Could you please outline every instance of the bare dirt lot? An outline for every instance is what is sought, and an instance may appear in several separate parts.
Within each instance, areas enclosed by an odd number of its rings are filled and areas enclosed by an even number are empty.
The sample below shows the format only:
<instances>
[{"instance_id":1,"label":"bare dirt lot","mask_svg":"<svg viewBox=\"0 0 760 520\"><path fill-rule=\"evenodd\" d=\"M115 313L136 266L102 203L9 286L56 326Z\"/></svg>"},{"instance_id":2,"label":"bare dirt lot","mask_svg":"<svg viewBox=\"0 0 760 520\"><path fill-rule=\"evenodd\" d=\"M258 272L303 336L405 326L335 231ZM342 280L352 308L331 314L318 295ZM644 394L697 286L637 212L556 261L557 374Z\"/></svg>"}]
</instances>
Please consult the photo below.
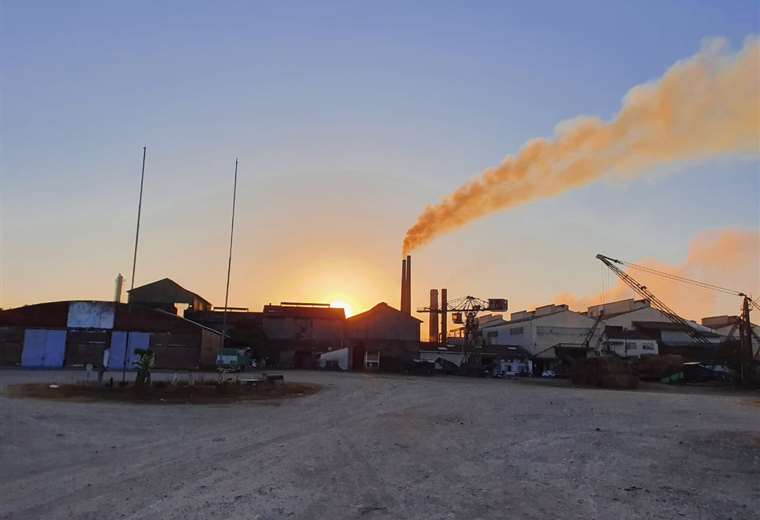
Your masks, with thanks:
<instances>
[{"instance_id":1,"label":"bare dirt lot","mask_svg":"<svg viewBox=\"0 0 760 520\"><path fill-rule=\"evenodd\" d=\"M285 371L286 380L322 385L320 393L295 399L215 405L150 405L101 402L82 403L0 397L0 518L27 519L49 518L272 519L555 519L756 519L760 513L760 395L645 390L619 391L572 388L559 384L444 377L422 377ZM76 372L1 370L0 385L39 382L70 383L81 376Z\"/></svg>"}]
</instances>

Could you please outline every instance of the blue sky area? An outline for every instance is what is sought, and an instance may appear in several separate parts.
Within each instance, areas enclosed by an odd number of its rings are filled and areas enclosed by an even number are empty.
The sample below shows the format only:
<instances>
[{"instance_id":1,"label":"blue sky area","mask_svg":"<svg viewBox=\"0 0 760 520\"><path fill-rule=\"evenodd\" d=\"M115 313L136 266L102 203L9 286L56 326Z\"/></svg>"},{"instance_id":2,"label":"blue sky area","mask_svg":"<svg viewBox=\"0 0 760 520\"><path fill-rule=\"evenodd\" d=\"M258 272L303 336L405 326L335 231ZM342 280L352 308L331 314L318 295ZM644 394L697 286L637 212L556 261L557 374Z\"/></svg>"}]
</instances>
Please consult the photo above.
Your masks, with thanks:
<instances>
[{"instance_id":1,"label":"blue sky area","mask_svg":"<svg viewBox=\"0 0 760 520\"><path fill-rule=\"evenodd\" d=\"M758 2L608 2L45 2L4 0L2 5L2 109L0 307L57 299L110 298L116 272L130 273L142 145L149 147L137 285L168 275L220 305L223 299L233 159L240 156L239 215L231 304L255 307L270 301L344 299L359 311L383 299L397 305L400 241L421 210L537 136L550 136L557 122L582 114L612 118L629 87L659 77L672 63L696 53L705 37L724 36L738 50L747 36L758 33ZM541 302L559 292L594 293L601 286L596 251L633 260L649 256L674 265L685 259L691 239L706 228L758 229L760 189L757 158L725 157L706 163L674 166L673 171L628 182L605 181L491 217L443 237L415 253L415 304L424 304L427 288L448 285L450 294L509 297L517 306Z\"/></svg>"}]
</instances>

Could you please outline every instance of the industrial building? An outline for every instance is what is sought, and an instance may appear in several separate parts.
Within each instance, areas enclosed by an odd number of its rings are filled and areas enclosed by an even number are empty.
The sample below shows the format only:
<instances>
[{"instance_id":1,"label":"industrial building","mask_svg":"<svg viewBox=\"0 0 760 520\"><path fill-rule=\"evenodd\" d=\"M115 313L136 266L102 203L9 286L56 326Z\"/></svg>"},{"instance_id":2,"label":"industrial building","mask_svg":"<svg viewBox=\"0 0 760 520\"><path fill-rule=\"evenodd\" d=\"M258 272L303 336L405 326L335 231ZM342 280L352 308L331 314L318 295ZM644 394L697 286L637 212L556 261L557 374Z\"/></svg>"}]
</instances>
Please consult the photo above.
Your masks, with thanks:
<instances>
[{"instance_id":1,"label":"industrial building","mask_svg":"<svg viewBox=\"0 0 760 520\"><path fill-rule=\"evenodd\" d=\"M284 368L315 368L319 366L321 354L331 353L340 366L355 369L380 367L391 369L417 351L419 346L421 321L382 302L367 311L347 319L342 308L332 308L328 304L312 303L282 302L278 305L265 305L262 312L227 312L227 321L230 346L245 346L254 348L256 356L265 360L268 365ZM211 327L219 328L224 314L219 311L188 312L188 318ZM346 349L344 354L334 354L342 349Z\"/></svg>"},{"instance_id":2,"label":"industrial building","mask_svg":"<svg viewBox=\"0 0 760 520\"><path fill-rule=\"evenodd\" d=\"M390 370L399 370L407 363L418 355L420 343L420 327L421 321L407 313L393 308L384 302L380 302L369 310L351 317L346 322L346 336L347 344L351 349L352 368L373 367Z\"/></svg>"},{"instance_id":3,"label":"industrial building","mask_svg":"<svg viewBox=\"0 0 760 520\"><path fill-rule=\"evenodd\" d=\"M738 341L739 339L740 324L741 320L739 316L720 315L722 316L705 317L701 321L702 325L712 330L725 337ZM752 343L753 357L757 358L760 354L760 325L751 324L752 332Z\"/></svg>"},{"instance_id":4,"label":"industrial building","mask_svg":"<svg viewBox=\"0 0 760 520\"><path fill-rule=\"evenodd\" d=\"M128 302L154 308L159 308L172 313L178 314L177 304L182 304L187 306L187 310L194 311L202 311L209 310L213 307L209 301L197 294L184 288L174 281L168 278L162 279L127 291L128 295Z\"/></svg>"},{"instance_id":5,"label":"industrial building","mask_svg":"<svg viewBox=\"0 0 760 520\"><path fill-rule=\"evenodd\" d=\"M220 332L165 311L135 304L131 306L122 303L98 301L62 301L31 305L0 311L0 361L4 366L43 367L49 368L93 366L98 367L104 363L104 351L108 349L107 368L113 370L123 369L126 355L126 367L131 369L136 358L135 348L149 348L155 352L156 368L193 369L201 367L204 358L214 360L220 337Z\"/></svg>"},{"instance_id":6,"label":"industrial building","mask_svg":"<svg viewBox=\"0 0 760 520\"><path fill-rule=\"evenodd\" d=\"M560 346L573 348L582 347L588 334L596 325L596 320L592 318L571 310L564 304L552 304L538 307L532 311L525 310L512 313L509 320L503 323L498 323L481 329L481 333L488 344L515 345L525 349L540 362L557 358L555 348ZM594 333L595 338L601 334L601 329L597 328Z\"/></svg>"}]
</instances>

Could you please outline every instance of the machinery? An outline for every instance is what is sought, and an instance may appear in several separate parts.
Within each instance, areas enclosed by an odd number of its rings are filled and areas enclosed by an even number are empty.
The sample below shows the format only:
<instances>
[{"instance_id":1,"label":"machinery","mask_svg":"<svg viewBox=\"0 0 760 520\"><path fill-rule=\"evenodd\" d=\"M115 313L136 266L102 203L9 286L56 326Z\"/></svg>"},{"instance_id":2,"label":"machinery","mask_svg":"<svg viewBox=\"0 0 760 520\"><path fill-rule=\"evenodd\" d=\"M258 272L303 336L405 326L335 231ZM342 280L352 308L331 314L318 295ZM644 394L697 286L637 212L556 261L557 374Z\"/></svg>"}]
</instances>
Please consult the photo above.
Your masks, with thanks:
<instances>
[{"instance_id":1,"label":"machinery","mask_svg":"<svg viewBox=\"0 0 760 520\"><path fill-rule=\"evenodd\" d=\"M745 293L677 275L656 270L652 268L612 258L598 253L596 257L609 268L627 285L640 296L648 300L651 306L659 310L672 322L686 328L695 341L706 344L711 344L708 339L693 323L681 317L643 285L616 265L624 266L674 281L735 296L742 298L741 313L737 324L739 328L739 346L737 354L738 378L744 384L750 384L755 381L752 341L753 336L760 341L753 332L750 317L750 306L760 311L760 306ZM727 336L731 337L734 329Z\"/></svg>"},{"instance_id":2,"label":"machinery","mask_svg":"<svg viewBox=\"0 0 760 520\"><path fill-rule=\"evenodd\" d=\"M439 313L442 317L441 321L443 325L440 338L445 342L446 336L445 318L446 314L451 314L453 323L464 325L464 333L465 343L472 344L477 335L478 326L477 319L477 315L481 312L503 312L507 311L508 303L507 299L496 299L492 298L486 300L471 296L446 301L443 295L441 307L434 305L418 309L417 312L430 314L431 321L436 320ZM445 295L445 288L441 293Z\"/></svg>"}]
</instances>

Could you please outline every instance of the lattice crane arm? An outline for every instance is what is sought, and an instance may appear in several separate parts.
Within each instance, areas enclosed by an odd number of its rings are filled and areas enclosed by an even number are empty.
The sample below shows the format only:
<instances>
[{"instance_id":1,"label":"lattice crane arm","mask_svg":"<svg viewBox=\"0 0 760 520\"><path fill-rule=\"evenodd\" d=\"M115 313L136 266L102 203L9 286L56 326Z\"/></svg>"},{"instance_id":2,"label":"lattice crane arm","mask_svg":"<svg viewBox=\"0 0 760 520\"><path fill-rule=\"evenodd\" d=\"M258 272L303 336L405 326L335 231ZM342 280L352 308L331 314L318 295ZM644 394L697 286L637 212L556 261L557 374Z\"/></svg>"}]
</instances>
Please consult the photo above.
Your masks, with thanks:
<instances>
[{"instance_id":1,"label":"lattice crane arm","mask_svg":"<svg viewBox=\"0 0 760 520\"><path fill-rule=\"evenodd\" d=\"M663 312L672 323L685 327L691 331L690 335L702 343L710 343L708 339L696 328L688 321L681 317L672 309L650 291L627 273L614 264L624 264L624 262L598 253L596 257L609 268L627 285L635 292L643 298L648 300L653 307Z\"/></svg>"}]
</instances>

